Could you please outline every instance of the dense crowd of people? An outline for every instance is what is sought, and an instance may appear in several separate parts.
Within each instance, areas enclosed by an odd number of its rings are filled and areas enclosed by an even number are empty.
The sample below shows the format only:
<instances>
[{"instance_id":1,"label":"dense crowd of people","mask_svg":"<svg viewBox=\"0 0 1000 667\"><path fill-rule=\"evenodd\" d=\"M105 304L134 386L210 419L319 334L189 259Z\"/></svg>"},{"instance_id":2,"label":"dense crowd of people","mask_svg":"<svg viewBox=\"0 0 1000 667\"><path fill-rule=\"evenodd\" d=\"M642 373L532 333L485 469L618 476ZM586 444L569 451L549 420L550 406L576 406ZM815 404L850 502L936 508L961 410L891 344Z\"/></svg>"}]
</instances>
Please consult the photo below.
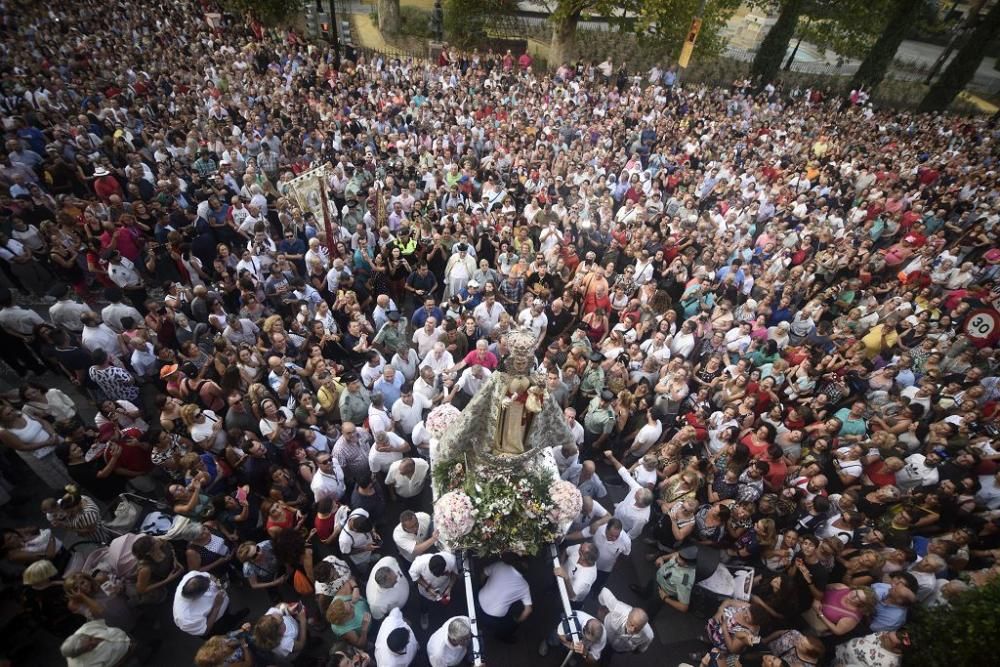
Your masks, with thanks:
<instances>
[{"instance_id":1,"label":"dense crowd of people","mask_svg":"<svg viewBox=\"0 0 1000 667\"><path fill-rule=\"evenodd\" d=\"M710 602L702 651L689 660L706 665L898 665L912 644L905 627L916 606L939 607L998 576L1000 487L996 448L1000 320L993 319L1000 271L997 129L990 121L888 111L826 94L737 81L725 88L678 87L673 69L631 75L608 60L535 74L513 57L445 50L434 62L344 57L285 32L277 36L191 0L153 6L83 0L73 4L3 3L1 110L6 150L0 172L0 358L27 381L0 406L0 441L32 472L4 463L0 502L40 483L53 491L39 525L3 531L4 571L17 570L24 615L56 635L69 665L123 665L143 650L129 635L150 607L170 604L178 631L206 640L193 658L198 666L300 664L453 666L469 659L471 633L457 555L439 550L432 520L426 414L444 401L462 408L505 359L502 334L520 326L536 334L538 366L575 439L553 452L561 475L580 487L585 501L554 574L564 580L582 629L576 640L554 619L532 619L555 628L538 652L564 645L589 664L650 648L657 613L694 613ZM522 560L484 561L476 601L486 640L514 641L534 607ZM178 535L116 531L109 506L126 491L164 503L167 515L189 519ZM721 601L694 588L704 562L753 567L752 594ZM297 199L290 180L325 163L331 221ZM67 542L112 545L116 566L92 571L72 567ZM626 591L606 587L614 568L645 555L656 575ZM233 585L271 603L256 619L229 605ZM40 378L67 377L94 409Z\"/></svg>"}]
</instances>

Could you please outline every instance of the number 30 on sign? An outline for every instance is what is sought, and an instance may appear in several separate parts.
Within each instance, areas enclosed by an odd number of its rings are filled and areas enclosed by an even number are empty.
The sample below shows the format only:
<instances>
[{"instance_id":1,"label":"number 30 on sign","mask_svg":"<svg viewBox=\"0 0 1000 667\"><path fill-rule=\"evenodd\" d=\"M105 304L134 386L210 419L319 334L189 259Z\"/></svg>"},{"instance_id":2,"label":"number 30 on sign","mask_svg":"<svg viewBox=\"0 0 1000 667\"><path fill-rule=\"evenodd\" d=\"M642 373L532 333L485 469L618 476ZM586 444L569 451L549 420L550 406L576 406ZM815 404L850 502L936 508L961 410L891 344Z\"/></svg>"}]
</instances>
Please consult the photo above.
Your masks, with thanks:
<instances>
[{"instance_id":1,"label":"number 30 on sign","mask_svg":"<svg viewBox=\"0 0 1000 667\"><path fill-rule=\"evenodd\" d=\"M979 347L992 346L1000 336L1000 315L996 310L986 308L973 311L965 322L964 330L966 335L975 346Z\"/></svg>"}]
</instances>

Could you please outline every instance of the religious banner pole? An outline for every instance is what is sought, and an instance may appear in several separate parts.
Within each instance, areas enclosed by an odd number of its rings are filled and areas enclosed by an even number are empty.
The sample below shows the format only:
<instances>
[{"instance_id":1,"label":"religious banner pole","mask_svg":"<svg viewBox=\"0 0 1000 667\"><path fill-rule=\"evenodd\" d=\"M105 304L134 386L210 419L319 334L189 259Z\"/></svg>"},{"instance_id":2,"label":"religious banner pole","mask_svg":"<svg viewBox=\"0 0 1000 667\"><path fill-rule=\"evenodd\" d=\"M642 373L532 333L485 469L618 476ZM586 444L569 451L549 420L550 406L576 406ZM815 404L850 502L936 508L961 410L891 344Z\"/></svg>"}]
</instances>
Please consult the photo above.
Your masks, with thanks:
<instances>
[{"instance_id":1,"label":"religious banner pole","mask_svg":"<svg viewBox=\"0 0 1000 667\"><path fill-rule=\"evenodd\" d=\"M333 258L337 256L335 239L330 218L327 188L326 174L324 169L320 177L320 195L327 248L329 252L329 256Z\"/></svg>"}]
</instances>

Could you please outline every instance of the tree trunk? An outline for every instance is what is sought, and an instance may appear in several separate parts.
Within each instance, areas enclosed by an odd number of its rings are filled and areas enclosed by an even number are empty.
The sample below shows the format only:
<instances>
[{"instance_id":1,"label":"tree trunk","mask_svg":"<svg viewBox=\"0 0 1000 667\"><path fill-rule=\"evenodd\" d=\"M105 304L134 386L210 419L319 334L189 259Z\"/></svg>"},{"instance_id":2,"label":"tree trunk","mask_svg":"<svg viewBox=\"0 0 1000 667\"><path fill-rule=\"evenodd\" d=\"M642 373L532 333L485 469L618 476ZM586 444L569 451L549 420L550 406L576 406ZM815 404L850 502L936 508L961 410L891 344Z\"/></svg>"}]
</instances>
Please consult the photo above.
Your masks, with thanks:
<instances>
[{"instance_id":1,"label":"tree trunk","mask_svg":"<svg viewBox=\"0 0 1000 667\"><path fill-rule=\"evenodd\" d=\"M785 0L778 18L761 43L754 58L751 69L752 76L760 78L762 84L768 83L774 79L782 65L787 51L805 4L805 0Z\"/></svg>"},{"instance_id":2,"label":"tree trunk","mask_svg":"<svg viewBox=\"0 0 1000 667\"><path fill-rule=\"evenodd\" d=\"M997 34L1000 29L1000 3L996 3L982 19L969 38L925 96L918 108L922 111L938 111L946 109L954 99L973 78L984 56L987 45Z\"/></svg>"},{"instance_id":3,"label":"tree trunk","mask_svg":"<svg viewBox=\"0 0 1000 667\"><path fill-rule=\"evenodd\" d=\"M902 42L908 29L922 9L922 3L911 0L896 0L896 7L878 39L869 51L851 81L851 89L857 89L862 86L872 91L880 84L885 77L898 49Z\"/></svg>"},{"instance_id":4,"label":"tree trunk","mask_svg":"<svg viewBox=\"0 0 1000 667\"><path fill-rule=\"evenodd\" d=\"M399 33L400 28L400 5L399 0L378 0L377 4L378 14L378 25L380 32L392 35Z\"/></svg>"},{"instance_id":5,"label":"tree trunk","mask_svg":"<svg viewBox=\"0 0 1000 667\"><path fill-rule=\"evenodd\" d=\"M576 35L577 25L580 18L580 13L572 13L559 20L552 19L552 34L549 52L549 66L554 69L573 59L575 55L576 45Z\"/></svg>"}]
</instances>

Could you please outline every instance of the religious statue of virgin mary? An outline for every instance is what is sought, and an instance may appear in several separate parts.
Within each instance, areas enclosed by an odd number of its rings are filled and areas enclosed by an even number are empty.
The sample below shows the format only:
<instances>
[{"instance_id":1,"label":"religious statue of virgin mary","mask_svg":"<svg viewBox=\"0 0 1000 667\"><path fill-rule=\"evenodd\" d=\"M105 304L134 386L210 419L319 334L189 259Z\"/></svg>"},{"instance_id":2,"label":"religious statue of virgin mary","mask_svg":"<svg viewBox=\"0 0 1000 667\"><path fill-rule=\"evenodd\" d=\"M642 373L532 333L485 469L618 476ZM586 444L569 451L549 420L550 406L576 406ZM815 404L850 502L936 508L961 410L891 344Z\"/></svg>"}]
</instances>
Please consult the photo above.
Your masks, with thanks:
<instances>
[{"instance_id":1,"label":"religious statue of virgin mary","mask_svg":"<svg viewBox=\"0 0 1000 667\"><path fill-rule=\"evenodd\" d=\"M536 361L534 356L537 340L529 328L516 328L504 334L501 343L506 352L502 369L492 374L487 382L462 411L462 417L441 437L439 447L442 453L452 455L464 450L473 449L479 458L508 467L513 463L530 459L543 449L562 443L572 438L563 418L561 409L545 390L544 374L535 372Z\"/></svg>"}]
</instances>

